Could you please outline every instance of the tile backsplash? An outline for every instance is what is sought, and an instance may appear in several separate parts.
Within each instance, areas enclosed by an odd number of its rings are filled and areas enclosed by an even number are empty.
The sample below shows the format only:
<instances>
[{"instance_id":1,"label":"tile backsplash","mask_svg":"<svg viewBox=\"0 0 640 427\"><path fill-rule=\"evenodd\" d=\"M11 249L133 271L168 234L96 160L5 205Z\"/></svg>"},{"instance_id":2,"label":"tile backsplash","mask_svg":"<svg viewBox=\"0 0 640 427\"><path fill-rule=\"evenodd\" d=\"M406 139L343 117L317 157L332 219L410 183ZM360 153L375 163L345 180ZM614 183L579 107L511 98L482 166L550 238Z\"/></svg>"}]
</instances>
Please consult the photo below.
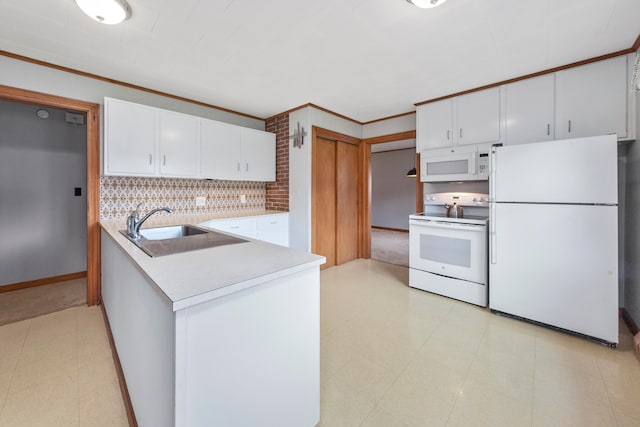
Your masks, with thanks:
<instances>
[{"instance_id":1,"label":"tile backsplash","mask_svg":"<svg viewBox=\"0 0 640 427\"><path fill-rule=\"evenodd\" d=\"M175 214L183 215L198 214L209 214L218 215L227 213L232 214L245 211L256 211L265 209L266 193L266 184L262 182L230 181L133 177L102 176L100 180L100 220L126 218L139 202L143 202L140 213L144 213L154 208L166 206L172 209ZM199 195L207 198L205 206L196 207L196 199ZM241 195L246 195L246 203L241 203Z\"/></svg>"}]
</instances>

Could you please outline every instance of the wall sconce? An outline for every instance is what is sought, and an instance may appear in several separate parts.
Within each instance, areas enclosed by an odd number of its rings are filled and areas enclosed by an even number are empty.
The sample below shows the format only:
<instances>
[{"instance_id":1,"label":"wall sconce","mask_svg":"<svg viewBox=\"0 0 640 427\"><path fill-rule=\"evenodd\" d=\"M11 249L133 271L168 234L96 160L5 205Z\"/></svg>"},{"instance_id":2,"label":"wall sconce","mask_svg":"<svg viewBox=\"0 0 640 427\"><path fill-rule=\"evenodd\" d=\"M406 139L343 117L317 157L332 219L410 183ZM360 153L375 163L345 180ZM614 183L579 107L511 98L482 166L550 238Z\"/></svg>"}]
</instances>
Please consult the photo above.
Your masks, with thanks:
<instances>
[{"instance_id":1,"label":"wall sconce","mask_svg":"<svg viewBox=\"0 0 640 427\"><path fill-rule=\"evenodd\" d=\"M302 146L304 142L304 138L307 134L303 126L301 129L300 124L298 121L297 125L297 129L295 129L293 134L289 136L291 137L289 138L293 140L293 147L302 148Z\"/></svg>"}]
</instances>

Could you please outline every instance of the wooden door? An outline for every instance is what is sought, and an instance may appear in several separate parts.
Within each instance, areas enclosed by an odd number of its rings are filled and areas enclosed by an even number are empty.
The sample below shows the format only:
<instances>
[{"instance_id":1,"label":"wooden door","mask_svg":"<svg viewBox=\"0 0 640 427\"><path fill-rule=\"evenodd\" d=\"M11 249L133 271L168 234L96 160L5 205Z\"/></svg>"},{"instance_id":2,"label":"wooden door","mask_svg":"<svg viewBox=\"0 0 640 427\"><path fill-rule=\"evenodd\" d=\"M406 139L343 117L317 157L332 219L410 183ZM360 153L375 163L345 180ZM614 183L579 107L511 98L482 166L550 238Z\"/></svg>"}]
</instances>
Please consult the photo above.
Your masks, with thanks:
<instances>
[{"instance_id":1,"label":"wooden door","mask_svg":"<svg viewBox=\"0 0 640 427\"><path fill-rule=\"evenodd\" d=\"M359 150L357 145L338 141L336 145L336 263L341 264L358 258L358 158Z\"/></svg>"},{"instance_id":2,"label":"wooden door","mask_svg":"<svg viewBox=\"0 0 640 427\"><path fill-rule=\"evenodd\" d=\"M313 164L313 178L314 228L313 252L327 257L322 269L336 265L336 149L335 142L318 137L315 141Z\"/></svg>"}]
</instances>

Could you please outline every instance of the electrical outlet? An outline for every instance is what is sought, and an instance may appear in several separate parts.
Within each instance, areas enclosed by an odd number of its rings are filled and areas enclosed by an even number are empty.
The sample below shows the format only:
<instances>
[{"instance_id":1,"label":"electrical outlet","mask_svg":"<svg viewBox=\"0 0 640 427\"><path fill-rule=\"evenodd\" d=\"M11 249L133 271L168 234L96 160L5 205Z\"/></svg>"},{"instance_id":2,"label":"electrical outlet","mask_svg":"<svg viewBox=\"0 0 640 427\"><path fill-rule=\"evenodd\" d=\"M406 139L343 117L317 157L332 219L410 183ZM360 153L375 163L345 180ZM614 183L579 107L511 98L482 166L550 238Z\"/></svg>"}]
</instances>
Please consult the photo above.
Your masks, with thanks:
<instances>
[{"instance_id":1,"label":"electrical outlet","mask_svg":"<svg viewBox=\"0 0 640 427\"><path fill-rule=\"evenodd\" d=\"M246 195L240 195L240 203L245 204L246 202Z\"/></svg>"},{"instance_id":2,"label":"electrical outlet","mask_svg":"<svg viewBox=\"0 0 640 427\"><path fill-rule=\"evenodd\" d=\"M196 196L196 207L201 207L206 206L206 197L202 196L198 196L197 198Z\"/></svg>"}]
</instances>

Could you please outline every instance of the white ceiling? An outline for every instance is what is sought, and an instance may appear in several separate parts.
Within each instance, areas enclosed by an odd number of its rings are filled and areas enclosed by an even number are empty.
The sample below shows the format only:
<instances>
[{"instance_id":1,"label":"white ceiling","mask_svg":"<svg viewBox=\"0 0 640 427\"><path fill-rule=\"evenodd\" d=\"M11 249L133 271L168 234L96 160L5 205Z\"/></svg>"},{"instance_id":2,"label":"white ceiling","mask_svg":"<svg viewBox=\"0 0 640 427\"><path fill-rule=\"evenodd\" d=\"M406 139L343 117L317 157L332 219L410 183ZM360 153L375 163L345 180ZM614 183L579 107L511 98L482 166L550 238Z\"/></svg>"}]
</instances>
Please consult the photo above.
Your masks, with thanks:
<instances>
[{"instance_id":1,"label":"white ceiling","mask_svg":"<svg viewBox=\"0 0 640 427\"><path fill-rule=\"evenodd\" d=\"M0 49L6 51L265 118L309 102L363 122L414 110L414 103L631 47L640 32L640 0L450 0L436 9L419 9L401 0L128 0L133 12L131 19L117 26L102 25L86 17L72 0L0 0Z\"/></svg>"}]
</instances>

